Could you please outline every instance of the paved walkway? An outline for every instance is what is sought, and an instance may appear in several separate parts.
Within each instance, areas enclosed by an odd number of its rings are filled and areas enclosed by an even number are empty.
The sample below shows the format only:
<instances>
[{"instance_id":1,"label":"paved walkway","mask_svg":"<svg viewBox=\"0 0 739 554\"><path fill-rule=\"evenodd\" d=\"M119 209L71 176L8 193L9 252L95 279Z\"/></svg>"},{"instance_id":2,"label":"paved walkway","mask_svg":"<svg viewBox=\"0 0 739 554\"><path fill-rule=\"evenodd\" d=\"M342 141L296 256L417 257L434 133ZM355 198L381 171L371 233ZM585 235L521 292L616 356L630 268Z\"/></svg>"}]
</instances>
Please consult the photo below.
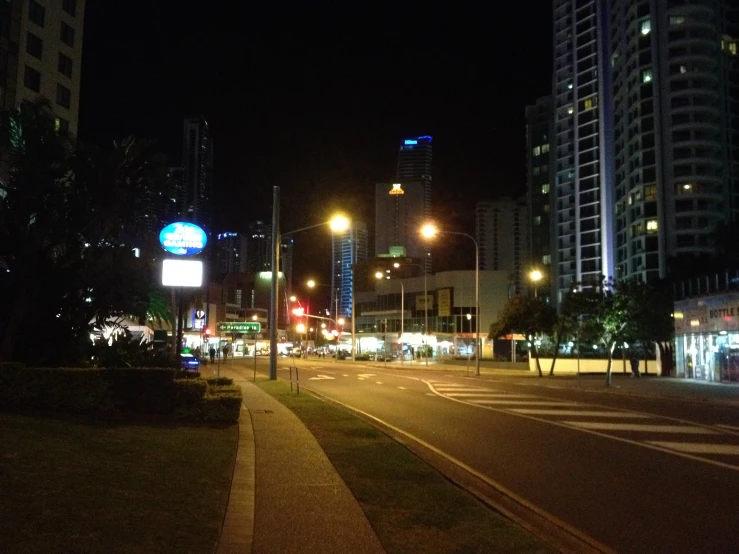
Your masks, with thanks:
<instances>
[{"instance_id":1,"label":"paved walkway","mask_svg":"<svg viewBox=\"0 0 739 554\"><path fill-rule=\"evenodd\" d=\"M355 498L328 459L316 440L298 418L278 401L228 368L221 366L220 374L231 378L243 389L244 403L240 423L239 443L231 493L223 529L217 550L218 554L265 553L380 554L384 550Z\"/></svg>"}]
</instances>

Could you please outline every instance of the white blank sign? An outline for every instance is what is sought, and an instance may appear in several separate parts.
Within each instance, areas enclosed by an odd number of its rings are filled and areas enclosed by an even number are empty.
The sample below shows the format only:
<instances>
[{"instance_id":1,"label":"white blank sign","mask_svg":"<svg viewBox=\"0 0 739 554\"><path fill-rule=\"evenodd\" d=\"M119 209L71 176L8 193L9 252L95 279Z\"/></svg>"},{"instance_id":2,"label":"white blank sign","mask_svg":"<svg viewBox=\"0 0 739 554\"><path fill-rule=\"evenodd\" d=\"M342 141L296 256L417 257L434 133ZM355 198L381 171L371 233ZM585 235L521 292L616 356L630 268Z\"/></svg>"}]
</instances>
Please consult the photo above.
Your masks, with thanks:
<instances>
[{"instance_id":1,"label":"white blank sign","mask_svg":"<svg viewBox=\"0 0 739 554\"><path fill-rule=\"evenodd\" d=\"M198 287L202 286L203 266L202 261L171 259L165 259L163 263L162 282L163 286L192 287Z\"/></svg>"}]
</instances>

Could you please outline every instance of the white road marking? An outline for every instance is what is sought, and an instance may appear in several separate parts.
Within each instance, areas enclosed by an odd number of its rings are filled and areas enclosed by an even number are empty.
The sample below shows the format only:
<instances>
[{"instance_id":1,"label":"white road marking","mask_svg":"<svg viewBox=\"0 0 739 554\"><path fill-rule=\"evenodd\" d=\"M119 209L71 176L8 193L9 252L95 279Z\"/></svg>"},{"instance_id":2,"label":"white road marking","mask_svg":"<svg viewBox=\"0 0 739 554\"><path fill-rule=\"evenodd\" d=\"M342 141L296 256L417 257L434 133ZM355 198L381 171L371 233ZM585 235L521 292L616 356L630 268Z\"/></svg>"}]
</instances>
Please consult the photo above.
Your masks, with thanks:
<instances>
[{"instance_id":1,"label":"white road marking","mask_svg":"<svg viewBox=\"0 0 739 554\"><path fill-rule=\"evenodd\" d=\"M456 388L438 387L434 387L437 391L443 394L448 394L450 395L465 392L471 392L484 393L491 391L488 389L484 389L476 387L466 388Z\"/></svg>"},{"instance_id":2,"label":"white road marking","mask_svg":"<svg viewBox=\"0 0 739 554\"><path fill-rule=\"evenodd\" d=\"M699 454L739 455L739 445L702 443L688 443L661 441L646 441L650 444L669 449L683 452Z\"/></svg>"},{"instance_id":3,"label":"white road marking","mask_svg":"<svg viewBox=\"0 0 739 554\"><path fill-rule=\"evenodd\" d=\"M732 425L726 424L717 424L714 426L721 428L727 429L730 430L739 431L739 426Z\"/></svg>"},{"instance_id":4,"label":"white road marking","mask_svg":"<svg viewBox=\"0 0 739 554\"><path fill-rule=\"evenodd\" d=\"M320 374L319 375L314 377L310 377L309 380L332 380L336 379L334 377Z\"/></svg>"},{"instance_id":5,"label":"white road marking","mask_svg":"<svg viewBox=\"0 0 739 554\"><path fill-rule=\"evenodd\" d=\"M541 406L575 406L579 405L578 403L557 401L544 401L532 400L528 401L524 400L489 400L482 399L478 400L470 400L469 402L476 404L497 405L518 405Z\"/></svg>"},{"instance_id":6,"label":"white road marking","mask_svg":"<svg viewBox=\"0 0 739 554\"><path fill-rule=\"evenodd\" d=\"M343 377L347 377L350 375L346 374L342 374Z\"/></svg>"},{"instance_id":7,"label":"white road marking","mask_svg":"<svg viewBox=\"0 0 739 554\"><path fill-rule=\"evenodd\" d=\"M373 377L376 375L371 373L369 374L358 374L358 378L362 379L367 378Z\"/></svg>"},{"instance_id":8,"label":"white road marking","mask_svg":"<svg viewBox=\"0 0 739 554\"><path fill-rule=\"evenodd\" d=\"M567 421L563 421L564 424L570 425L581 428L604 431L630 431L660 433L704 434L718 434L718 432L709 429L684 425L637 424L622 423L589 422Z\"/></svg>"},{"instance_id":9,"label":"white road marking","mask_svg":"<svg viewBox=\"0 0 739 554\"><path fill-rule=\"evenodd\" d=\"M512 412L529 415L554 416L571 416L594 417L632 418L645 418L650 417L646 415L627 412L613 412L605 411L583 410L529 409L511 409Z\"/></svg>"},{"instance_id":10,"label":"white road marking","mask_svg":"<svg viewBox=\"0 0 739 554\"><path fill-rule=\"evenodd\" d=\"M476 397L499 398L532 398L532 395L522 395L503 393L487 393L483 392L475 393L455 393L450 392L445 394L445 396L456 398L472 398Z\"/></svg>"},{"instance_id":11,"label":"white road marking","mask_svg":"<svg viewBox=\"0 0 739 554\"><path fill-rule=\"evenodd\" d=\"M401 390L406 390L406 387L400 386L396 387Z\"/></svg>"},{"instance_id":12,"label":"white road marking","mask_svg":"<svg viewBox=\"0 0 739 554\"><path fill-rule=\"evenodd\" d=\"M376 384L381 385L383 384L383 382L377 381Z\"/></svg>"}]
</instances>

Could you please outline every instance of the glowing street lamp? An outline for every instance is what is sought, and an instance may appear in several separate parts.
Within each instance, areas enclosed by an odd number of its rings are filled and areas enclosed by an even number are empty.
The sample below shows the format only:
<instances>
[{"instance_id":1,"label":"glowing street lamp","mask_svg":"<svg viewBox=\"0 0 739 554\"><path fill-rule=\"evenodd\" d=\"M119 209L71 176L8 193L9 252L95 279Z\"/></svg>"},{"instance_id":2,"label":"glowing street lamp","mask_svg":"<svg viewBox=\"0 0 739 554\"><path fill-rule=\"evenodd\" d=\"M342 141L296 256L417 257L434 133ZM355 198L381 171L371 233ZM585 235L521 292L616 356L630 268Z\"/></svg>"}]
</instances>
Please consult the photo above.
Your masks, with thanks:
<instances>
[{"instance_id":1,"label":"glowing street lamp","mask_svg":"<svg viewBox=\"0 0 739 554\"><path fill-rule=\"evenodd\" d=\"M541 271L535 269L530 272L529 276L530 280L534 283L534 298L538 297L538 282L544 277Z\"/></svg>"},{"instance_id":2,"label":"glowing street lamp","mask_svg":"<svg viewBox=\"0 0 739 554\"><path fill-rule=\"evenodd\" d=\"M480 326L481 316L479 296L479 246L477 240L469 234L460 232L450 231L443 231L438 229L432 224L426 224L421 229L422 236L428 239L432 238L437 234L443 234L458 235L466 237L473 241L475 248L475 293L476 315L476 375L480 376L480 359L481 355Z\"/></svg>"},{"instance_id":3,"label":"glowing street lamp","mask_svg":"<svg viewBox=\"0 0 739 554\"><path fill-rule=\"evenodd\" d=\"M403 337L404 331L404 285L401 279L395 278L400 283L401 287L401 304L400 327L400 332L399 339L401 350L401 365L404 361ZM376 279L385 279L389 280L392 278L388 275L385 275L381 272L377 271L375 275Z\"/></svg>"}]
</instances>

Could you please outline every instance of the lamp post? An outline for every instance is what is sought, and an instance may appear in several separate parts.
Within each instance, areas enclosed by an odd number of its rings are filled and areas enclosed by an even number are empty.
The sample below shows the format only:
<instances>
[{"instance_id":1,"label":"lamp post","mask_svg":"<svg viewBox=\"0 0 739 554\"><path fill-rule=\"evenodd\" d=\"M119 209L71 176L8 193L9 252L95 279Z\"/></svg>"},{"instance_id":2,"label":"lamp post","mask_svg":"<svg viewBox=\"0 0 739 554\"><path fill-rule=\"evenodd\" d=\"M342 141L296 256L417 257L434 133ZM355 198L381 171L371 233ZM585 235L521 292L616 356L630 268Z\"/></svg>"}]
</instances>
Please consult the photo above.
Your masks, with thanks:
<instances>
[{"instance_id":1,"label":"lamp post","mask_svg":"<svg viewBox=\"0 0 739 554\"><path fill-rule=\"evenodd\" d=\"M424 351L425 365L428 365L428 307L427 296L428 298L427 289L427 272L425 267L420 264L408 263L402 265L410 265L418 267L422 269L424 273L424 343ZM394 267L399 268L401 264L397 263L393 263Z\"/></svg>"},{"instance_id":2,"label":"lamp post","mask_svg":"<svg viewBox=\"0 0 739 554\"><path fill-rule=\"evenodd\" d=\"M278 309L278 281L280 245L283 237L329 224L333 233L345 230L349 227L349 220L343 216L336 216L330 220L290 231L281 235L279 231L279 187L273 187L272 250L273 255L271 267L272 271L271 280L270 307L270 317L269 321L270 333L270 357L269 380L277 380L277 341Z\"/></svg>"},{"instance_id":3,"label":"lamp post","mask_svg":"<svg viewBox=\"0 0 739 554\"><path fill-rule=\"evenodd\" d=\"M399 340L401 348L401 364L405 363L404 362L403 333L404 335L404 287L402 279L395 278L400 283L401 287L401 306L400 327L400 331ZM389 280L392 278L388 275L385 275L378 271L375 275L377 279L385 279Z\"/></svg>"},{"instance_id":4,"label":"lamp post","mask_svg":"<svg viewBox=\"0 0 739 554\"><path fill-rule=\"evenodd\" d=\"M438 230L434 225L428 224L421 229L422 235L427 238L431 238L437 234L446 234L463 236L469 238L475 244L475 293L476 315L476 338L475 342L476 346L476 376L480 376L480 359L481 355L480 340L480 323L481 317L479 295L479 248L477 240L467 233L450 231L444 231Z\"/></svg>"},{"instance_id":5,"label":"lamp post","mask_svg":"<svg viewBox=\"0 0 739 554\"><path fill-rule=\"evenodd\" d=\"M544 277L541 271L535 269L530 272L529 275L530 280L534 283L534 297L537 298L538 296L538 282Z\"/></svg>"}]
</instances>

